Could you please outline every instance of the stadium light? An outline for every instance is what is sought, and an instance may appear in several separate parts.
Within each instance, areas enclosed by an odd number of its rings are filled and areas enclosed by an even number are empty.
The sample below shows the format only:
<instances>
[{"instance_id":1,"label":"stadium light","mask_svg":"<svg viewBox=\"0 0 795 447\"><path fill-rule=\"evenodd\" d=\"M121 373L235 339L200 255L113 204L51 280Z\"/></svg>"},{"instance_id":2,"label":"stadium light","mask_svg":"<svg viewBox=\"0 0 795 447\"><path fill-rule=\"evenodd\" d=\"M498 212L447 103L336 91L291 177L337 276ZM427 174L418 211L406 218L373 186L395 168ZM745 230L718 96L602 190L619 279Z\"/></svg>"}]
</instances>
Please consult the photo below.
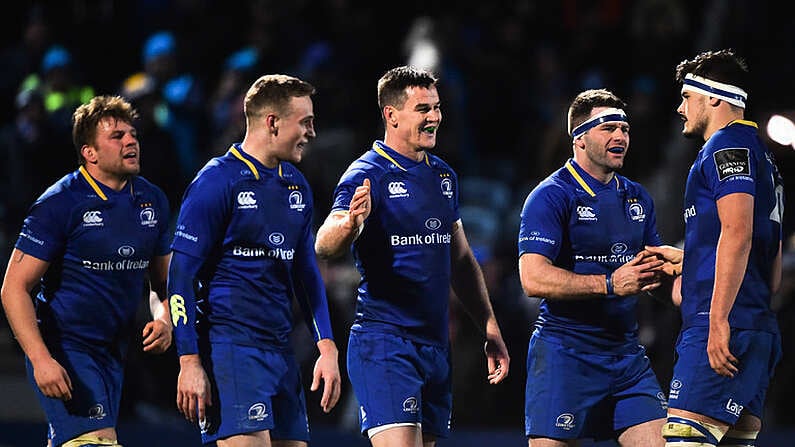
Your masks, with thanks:
<instances>
[{"instance_id":1,"label":"stadium light","mask_svg":"<svg viewBox=\"0 0 795 447\"><path fill-rule=\"evenodd\" d=\"M784 145L792 145L795 149L795 123L791 120L781 115L776 114L776 115L771 116L767 124L766 130L770 139L779 144Z\"/></svg>"}]
</instances>

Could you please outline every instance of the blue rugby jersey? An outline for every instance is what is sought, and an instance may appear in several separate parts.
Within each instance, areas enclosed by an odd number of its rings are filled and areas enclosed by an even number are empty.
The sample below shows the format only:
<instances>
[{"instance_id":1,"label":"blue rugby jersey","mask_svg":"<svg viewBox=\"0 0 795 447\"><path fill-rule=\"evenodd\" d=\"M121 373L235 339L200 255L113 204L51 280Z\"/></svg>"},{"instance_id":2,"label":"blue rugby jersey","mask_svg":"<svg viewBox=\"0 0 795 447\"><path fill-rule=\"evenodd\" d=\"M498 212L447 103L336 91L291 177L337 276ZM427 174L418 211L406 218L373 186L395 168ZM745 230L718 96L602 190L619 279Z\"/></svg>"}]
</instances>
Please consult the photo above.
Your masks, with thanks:
<instances>
[{"instance_id":1,"label":"blue rugby jersey","mask_svg":"<svg viewBox=\"0 0 795 447\"><path fill-rule=\"evenodd\" d=\"M115 191L96 181L82 167L53 184L33 205L23 225L16 247L23 252L51 263L41 282L41 289L37 296L36 308L42 334L48 339L111 347L128 338L140 300L144 299L145 279L151 259L169 253L169 207L164 193L157 187L141 177L132 177L121 191Z\"/></svg>"},{"instance_id":2,"label":"blue rugby jersey","mask_svg":"<svg viewBox=\"0 0 795 447\"><path fill-rule=\"evenodd\" d=\"M354 243L352 248L356 266L361 275L353 330L392 332L423 343L446 346L448 341L448 308L451 268L450 250L452 225L459 219L457 175L441 158L427 154L420 163L404 157L380 141L376 141L372 148L351 164L341 178L335 190L332 211L348 210L355 189L367 178L371 181L372 209L361 234Z\"/></svg>"},{"instance_id":3,"label":"blue rugby jersey","mask_svg":"<svg viewBox=\"0 0 795 447\"><path fill-rule=\"evenodd\" d=\"M180 355L197 353L197 336L208 336L211 342L287 349L292 328L292 297L295 296L305 311L309 326L315 339L332 338L324 286L315 260L312 221L313 202L310 187L298 169L289 163L282 162L275 168L270 170L235 144L225 155L213 159L206 164L186 190L177 223L172 250L203 260L198 279L200 284L198 297L192 296L193 291L181 291L180 302L174 302L173 277L169 279L169 293L177 350ZM194 325L198 309L198 328ZM315 312L308 316L309 309Z\"/></svg>"},{"instance_id":4,"label":"blue rugby jersey","mask_svg":"<svg viewBox=\"0 0 795 447\"><path fill-rule=\"evenodd\" d=\"M606 185L596 180L570 159L565 165L536 186L528 196L522 209L518 244L519 256L526 253L537 253L550 259L555 266L580 274L609 274L631 259L647 245L662 245L656 227L656 217L652 199L642 186L618 174ZM638 330L636 314L637 296L623 297L612 296L570 301L542 299L538 320L534 323L543 336L558 340L566 346L597 349L615 349L636 344Z\"/></svg>"},{"instance_id":5,"label":"blue rugby jersey","mask_svg":"<svg viewBox=\"0 0 795 447\"><path fill-rule=\"evenodd\" d=\"M772 263L777 254L782 235L783 183L773 156L758 136L757 125L751 121L737 120L714 133L699 152L688 175L685 193L684 213L685 225L685 250L682 283L682 303L683 329L692 326L708 326L715 271L716 249L721 230L716 203L718 199L732 193L746 193L754 196L754 214L752 246L745 275L729 317L730 327L778 332L776 319L770 308L771 296L770 284Z\"/></svg>"}]
</instances>

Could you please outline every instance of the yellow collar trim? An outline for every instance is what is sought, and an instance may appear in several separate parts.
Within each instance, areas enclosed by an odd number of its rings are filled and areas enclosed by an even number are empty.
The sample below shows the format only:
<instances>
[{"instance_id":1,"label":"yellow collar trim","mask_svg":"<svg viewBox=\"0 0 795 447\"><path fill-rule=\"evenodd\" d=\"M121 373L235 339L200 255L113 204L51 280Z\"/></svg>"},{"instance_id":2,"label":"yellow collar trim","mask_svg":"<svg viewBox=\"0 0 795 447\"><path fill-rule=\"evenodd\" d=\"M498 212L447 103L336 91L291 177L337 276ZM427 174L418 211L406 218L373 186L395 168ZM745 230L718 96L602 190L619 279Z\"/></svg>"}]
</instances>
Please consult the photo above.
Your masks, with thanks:
<instances>
[{"instance_id":1,"label":"yellow collar trim","mask_svg":"<svg viewBox=\"0 0 795 447\"><path fill-rule=\"evenodd\" d=\"M407 171L407 169L403 167L392 157L387 153L377 144L373 143L372 149L383 157L387 159L394 164L403 171ZM430 166L429 159L427 153L424 153L424 160L426 165Z\"/></svg>"},{"instance_id":2,"label":"yellow collar trim","mask_svg":"<svg viewBox=\"0 0 795 447\"><path fill-rule=\"evenodd\" d=\"M233 155L247 165L250 169L254 175L257 180L259 180L260 176L258 171L254 164L249 160L244 157L233 145L229 150ZM280 162L278 165L278 173L279 177L283 177L282 172L282 166Z\"/></svg>"},{"instance_id":3,"label":"yellow collar trim","mask_svg":"<svg viewBox=\"0 0 795 447\"><path fill-rule=\"evenodd\" d=\"M734 120L727 125L727 126L736 123L751 126L758 129L758 126L756 122L748 120L740 119L736 120Z\"/></svg>"},{"instance_id":4,"label":"yellow collar trim","mask_svg":"<svg viewBox=\"0 0 795 447\"><path fill-rule=\"evenodd\" d=\"M93 178L87 171L84 166L81 165L79 168L79 171L95 192L102 200L107 201L108 199L107 197Z\"/></svg>"},{"instance_id":5,"label":"yellow collar trim","mask_svg":"<svg viewBox=\"0 0 795 447\"><path fill-rule=\"evenodd\" d=\"M565 166L566 168L580 185L590 196L594 197L596 194L585 181L579 173L573 166L571 161L567 161ZM614 174L614 179L616 183L616 188L619 189L619 183L617 178Z\"/></svg>"}]
</instances>

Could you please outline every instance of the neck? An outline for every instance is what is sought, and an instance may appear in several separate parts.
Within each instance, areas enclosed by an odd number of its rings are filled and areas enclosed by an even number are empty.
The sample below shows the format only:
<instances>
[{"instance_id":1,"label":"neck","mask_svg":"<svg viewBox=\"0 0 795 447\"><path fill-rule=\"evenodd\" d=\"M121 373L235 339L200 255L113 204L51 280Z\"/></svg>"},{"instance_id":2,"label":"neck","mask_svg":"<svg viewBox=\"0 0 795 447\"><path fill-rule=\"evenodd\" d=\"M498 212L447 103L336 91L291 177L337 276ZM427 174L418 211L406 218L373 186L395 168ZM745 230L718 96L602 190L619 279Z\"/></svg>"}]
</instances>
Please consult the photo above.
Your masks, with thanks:
<instances>
[{"instance_id":1,"label":"neck","mask_svg":"<svg viewBox=\"0 0 795 447\"><path fill-rule=\"evenodd\" d=\"M594 164L585 156L578 157L578 155L575 148L574 159L579 167L592 177L603 184L607 184L613 179L615 172L611 169Z\"/></svg>"},{"instance_id":2,"label":"neck","mask_svg":"<svg viewBox=\"0 0 795 447\"><path fill-rule=\"evenodd\" d=\"M90 176L96 181L117 192L122 190L125 186L130 177L129 175L117 175L100 170L95 164L87 163L83 166Z\"/></svg>"},{"instance_id":3,"label":"neck","mask_svg":"<svg viewBox=\"0 0 795 447\"><path fill-rule=\"evenodd\" d=\"M425 156L425 151L417 147L410 145L406 140L398 138L387 132L384 138L384 143L389 147L405 157L418 162L423 160Z\"/></svg>"},{"instance_id":4,"label":"neck","mask_svg":"<svg viewBox=\"0 0 795 447\"><path fill-rule=\"evenodd\" d=\"M272 169L276 168L279 163L279 159L269 149L270 145L266 139L247 133L241 145L242 150L254 158L267 168Z\"/></svg>"},{"instance_id":5,"label":"neck","mask_svg":"<svg viewBox=\"0 0 795 447\"><path fill-rule=\"evenodd\" d=\"M725 107L719 108L714 111L703 137L705 141L709 139L717 131L727 126L732 122L736 120L740 120L744 119L744 113L741 108L739 112L730 107L726 103Z\"/></svg>"}]
</instances>

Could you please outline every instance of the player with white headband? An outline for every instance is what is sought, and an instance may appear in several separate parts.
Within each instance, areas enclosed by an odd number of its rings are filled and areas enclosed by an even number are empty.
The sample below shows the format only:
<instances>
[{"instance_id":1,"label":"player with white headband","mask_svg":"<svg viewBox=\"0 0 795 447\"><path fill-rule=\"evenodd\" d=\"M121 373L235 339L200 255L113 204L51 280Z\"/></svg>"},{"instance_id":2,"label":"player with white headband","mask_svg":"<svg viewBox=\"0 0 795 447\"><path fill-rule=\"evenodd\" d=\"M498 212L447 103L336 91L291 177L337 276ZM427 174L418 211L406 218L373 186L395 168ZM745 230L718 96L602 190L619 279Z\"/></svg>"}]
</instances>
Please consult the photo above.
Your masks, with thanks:
<instances>
[{"instance_id":1,"label":"player with white headband","mask_svg":"<svg viewBox=\"0 0 795 447\"><path fill-rule=\"evenodd\" d=\"M673 247L649 248L668 260L667 269L682 272L674 284L674 294L681 299L682 324L676 350L677 357L670 386L668 419L663 431L668 446L708 447L717 446L751 447L756 445L767 389L782 350L777 319L771 308L771 298L781 283L783 183L774 159L758 134L757 124L745 119L747 65L730 50L706 51L676 67L676 80L682 83L682 101L677 110L684 122L682 135L705 140L690 170L685 191L684 204L686 254Z\"/></svg>"}]
</instances>

